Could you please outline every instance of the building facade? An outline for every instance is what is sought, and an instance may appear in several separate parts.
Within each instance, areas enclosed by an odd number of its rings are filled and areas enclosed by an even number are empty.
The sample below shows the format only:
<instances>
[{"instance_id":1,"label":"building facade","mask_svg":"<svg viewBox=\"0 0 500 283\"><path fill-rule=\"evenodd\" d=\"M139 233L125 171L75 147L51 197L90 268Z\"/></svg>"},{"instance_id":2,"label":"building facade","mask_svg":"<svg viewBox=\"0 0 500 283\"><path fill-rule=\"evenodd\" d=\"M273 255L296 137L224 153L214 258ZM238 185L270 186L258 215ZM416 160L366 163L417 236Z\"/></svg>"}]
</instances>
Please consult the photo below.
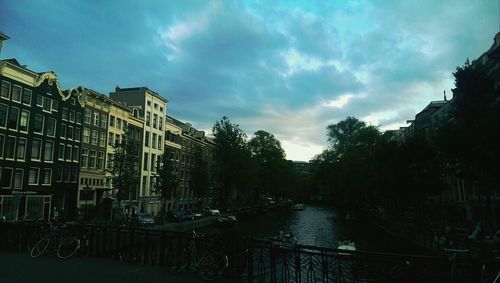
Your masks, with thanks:
<instances>
[{"instance_id":1,"label":"building facade","mask_svg":"<svg viewBox=\"0 0 500 283\"><path fill-rule=\"evenodd\" d=\"M134 115L144 120L143 133L142 137L143 141L141 162L140 179L140 191L139 195L140 201L139 211L156 214L160 211L160 201L157 195L154 191L155 175L158 162L163 151L164 137L164 119L166 111L167 100L155 92L145 87L123 88L116 87L115 92L110 93L111 98L122 103L126 106L132 109Z\"/></svg>"},{"instance_id":2,"label":"building facade","mask_svg":"<svg viewBox=\"0 0 500 283\"><path fill-rule=\"evenodd\" d=\"M60 89L56 74L52 72L38 73L32 71L19 64L15 59L0 61L0 78L1 82L0 103L0 215L10 220L22 218L41 219L47 220L53 216L62 215L68 218L74 218L76 214L77 183L79 170L80 136L78 118L79 116L81 125L82 106L77 101L73 90L64 91Z\"/></svg>"}]
</instances>

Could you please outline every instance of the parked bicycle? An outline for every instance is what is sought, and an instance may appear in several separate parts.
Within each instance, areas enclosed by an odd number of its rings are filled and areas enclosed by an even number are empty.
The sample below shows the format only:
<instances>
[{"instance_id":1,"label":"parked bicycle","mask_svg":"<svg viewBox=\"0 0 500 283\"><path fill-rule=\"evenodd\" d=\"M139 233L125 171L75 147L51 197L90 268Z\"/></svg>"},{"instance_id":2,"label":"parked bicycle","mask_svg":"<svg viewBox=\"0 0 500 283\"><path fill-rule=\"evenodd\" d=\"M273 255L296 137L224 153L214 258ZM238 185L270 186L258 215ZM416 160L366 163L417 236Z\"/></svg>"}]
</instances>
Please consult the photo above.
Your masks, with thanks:
<instances>
[{"instance_id":1,"label":"parked bicycle","mask_svg":"<svg viewBox=\"0 0 500 283\"><path fill-rule=\"evenodd\" d=\"M228 257L224 254L220 252L208 250L208 249L200 253L197 250L195 241L205 236L197 233L193 230L193 235L187 248L183 249L181 253L176 257L169 257L167 264L168 271L175 274L181 272L187 267L194 271L198 272L203 279L209 281L217 279L224 273L228 266Z\"/></svg>"},{"instance_id":2,"label":"parked bicycle","mask_svg":"<svg viewBox=\"0 0 500 283\"><path fill-rule=\"evenodd\" d=\"M68 258L74 255L80 247L80 241L78 237L69 229L67 225L63 224L51 224L51 225L47 234L41 237L41 238L32 248L30 252L31 257L35 258L40 256L44 254L49 251L55 251L58 257L62 259Z\"/></svg>"}]
</instances>

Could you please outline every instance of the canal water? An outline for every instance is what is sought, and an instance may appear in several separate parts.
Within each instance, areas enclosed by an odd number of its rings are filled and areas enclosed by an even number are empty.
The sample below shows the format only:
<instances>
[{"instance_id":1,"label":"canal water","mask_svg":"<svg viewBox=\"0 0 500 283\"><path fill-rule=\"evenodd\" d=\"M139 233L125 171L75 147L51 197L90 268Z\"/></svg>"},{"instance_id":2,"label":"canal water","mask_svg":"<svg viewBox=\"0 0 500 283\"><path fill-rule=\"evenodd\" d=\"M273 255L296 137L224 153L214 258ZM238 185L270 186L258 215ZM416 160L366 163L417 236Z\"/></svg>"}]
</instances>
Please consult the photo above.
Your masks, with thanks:
<instances>
[{"instance_id":1,"label":"canal water","mask_svg":"<svg viewBox=\"0 0 500 283\"><path fill-rule=\"evenodd\" d=\"M286 234L292 233L297 239L299 244L317 246L329 248L337 248L339 241L349 240L355 242L357 250L397 253L427 254L428 252L418 247L409 244L396 238L392 237L382 230L361 220L347 219L347 220L333 209L325 206L317 205L305 205L305 209L298 211L287 209L275 210L238 221L232 229L243 235L258 239L269 239L280 234L281 229ZM204 232L213 232L213 228L209 228Z\"/></svg>"}]
</instances>

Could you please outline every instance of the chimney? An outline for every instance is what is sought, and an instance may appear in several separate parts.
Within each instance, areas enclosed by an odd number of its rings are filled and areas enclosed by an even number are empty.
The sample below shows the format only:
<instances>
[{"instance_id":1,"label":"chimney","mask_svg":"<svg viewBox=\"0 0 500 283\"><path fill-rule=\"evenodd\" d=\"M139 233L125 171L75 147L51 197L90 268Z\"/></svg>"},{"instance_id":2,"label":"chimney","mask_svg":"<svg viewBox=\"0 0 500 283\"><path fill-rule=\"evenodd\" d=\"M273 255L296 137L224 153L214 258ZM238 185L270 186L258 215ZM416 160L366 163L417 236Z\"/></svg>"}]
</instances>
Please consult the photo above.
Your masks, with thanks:
<instances>
[{"instance_id":1,"label":"chimney","mask_svg":"<svg viewBox=\"0 0 500 283\"><path fill-rule=\"evenodd\" d=\"M1 53L3 44L4 43L2 42L11 38L1 32L0 33L0 59L2 58Z\"/></svg>"}]
</instances>

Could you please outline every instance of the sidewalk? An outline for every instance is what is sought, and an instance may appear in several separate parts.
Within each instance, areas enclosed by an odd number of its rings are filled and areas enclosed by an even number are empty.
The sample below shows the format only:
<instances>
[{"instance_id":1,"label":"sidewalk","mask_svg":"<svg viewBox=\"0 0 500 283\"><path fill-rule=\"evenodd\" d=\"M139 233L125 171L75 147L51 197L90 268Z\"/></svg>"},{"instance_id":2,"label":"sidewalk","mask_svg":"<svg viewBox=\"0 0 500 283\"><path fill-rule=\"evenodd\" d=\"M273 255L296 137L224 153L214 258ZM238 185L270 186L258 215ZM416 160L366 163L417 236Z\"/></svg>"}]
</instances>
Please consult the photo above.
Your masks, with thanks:
<instances>
[{"instance_id":1,"label":"sidewalk","mask_svg":"<svg viewBox=\"0 0 500 283\"><path fill-rule=\"evenodd\" d=\"M59 259L54 255L48 255L38 258L32 259L28 254L16 253L0 253L0 283L42 283L61 282L84 283L127 283L138 282L143 283L176 282L187 283L204 282L199 275L188 270L178 275L169 274L165 269L158 267L145 266L140 264L126 263L108 259L89 258L77 257L64 260ZM232 282L238 282L238 278L223 278L213 282L227 283Z\"/></svg>"}]
</instances>

